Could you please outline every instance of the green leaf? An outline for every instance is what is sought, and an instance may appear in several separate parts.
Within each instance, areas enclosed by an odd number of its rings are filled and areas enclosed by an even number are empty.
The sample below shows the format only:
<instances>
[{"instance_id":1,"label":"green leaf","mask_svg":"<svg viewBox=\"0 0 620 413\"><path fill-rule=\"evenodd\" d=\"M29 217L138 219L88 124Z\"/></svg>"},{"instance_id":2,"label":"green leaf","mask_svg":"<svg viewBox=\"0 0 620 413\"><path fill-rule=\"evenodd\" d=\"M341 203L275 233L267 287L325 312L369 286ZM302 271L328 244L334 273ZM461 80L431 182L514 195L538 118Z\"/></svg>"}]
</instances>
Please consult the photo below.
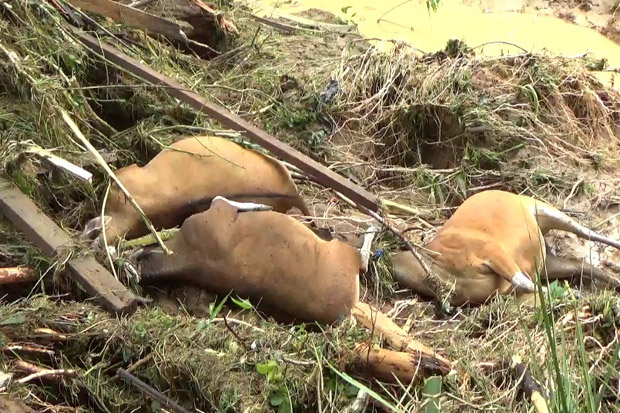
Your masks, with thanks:
<instances>
[{"instance_id":1,"label":"green leaf","mask_svg":"<svg viewBox=\"0 0 620 413\"><path fill-rule=\"evenodd\" d=\"M277 406L281 405L284 400L284 396L279 393L275 393L271 395L270 400L270 404L273 406Z\"/></svg>"},{"instance_id":2,"label":"green leaf","mask_svg":"<svg viewBox=\"0 0 620 413\"><path fill-rule=\"evenodd\" d=\"M197 331L202 331L208 324L206 320L202 320L197 327Z\"/></svg>"},{"instance_id":3,"label":"green leaf","mask_svg":"<svg viewBox=\"0 0 620 413\"><path fill-rule=\"evenodd\" d=\"M463 172L462 171L455 175L455 181L463 197L467 197L467 183L466 178Z\"/></svg>"},{"instance_id":4,"label":"green leaf","mask_svg":"<svg viewBox=\"0 0 620 413\"><path fill-rule=\"evenodd\" d=\"M231 297L231 300L238 306L243 309L248 310L252 308L252 304L247 300L246 299L242 299Z\"/></svg>"},{"instance_id":5,"label":"green leaf","mask_svg":"<svg viewBox=\"0 0 620 413\"><path fill-rule=\"evenodd\" d=\"M292 404L289 392L287 386L285 385L284 387L280 387L280 392L283 393L284 398L283 396L285 402L281 404L280 405L278 409L278 413L293 413Z\"/></svg>"},{"instance_id":6,"label":"green leaf","mask_svg":"<svg viewBox=\"0 0 620 413\"><path fill-rule=\"evenodd\" d=\"M2 321L0 321L0 326L17 325L22 324L26 322L26 317L24 313L18 313Z\"/></svg>"},{"instance_id":7,"label":"green leaf","mask_svg":"<svg viewBox=\"0 0 620 413\"><path fill-rule=\"evenodd\" d=\"M276 362L274 360L270 360L268 363L264 364L257 364L256 367L257 372L261 374L266 376L274 370L277 366Z\"/></svg>"},{"instance_id":8,"label":"green leaf","mask_svg":"<svg viewBox=\"0 0 620 413\"><path fill-rule=\"evenodd\" d=\"M441 393L442 378L439 376L432 376L425 381L423 389L423 395L426 396L426 403L424 411L426 413L440 413L440 407L438 398Z\"/></svg>"},{"instance_id":9,"label":"green leaf","mask_svg":"<svg viewBox=\"0 0 620 413\"><path fill-rule=\"evenodd\" d=\"M211 302L209 306L210 318L211 319L215 318L221 311L224 304L227 300L230 294L229 292L221 301L220 303L216 305L215 302Z\"/></svg>"},{"instance_id":10,"label":"green leaf","mask_svg":"<svg viewBox=\"0 0 620 413\"><path fill-rule=\"evenodd\" d=\"M342 12L346 14L347 12L352 6L344 6L346 7L342 7L341 10Z\"/></svg>"}]
</instances>

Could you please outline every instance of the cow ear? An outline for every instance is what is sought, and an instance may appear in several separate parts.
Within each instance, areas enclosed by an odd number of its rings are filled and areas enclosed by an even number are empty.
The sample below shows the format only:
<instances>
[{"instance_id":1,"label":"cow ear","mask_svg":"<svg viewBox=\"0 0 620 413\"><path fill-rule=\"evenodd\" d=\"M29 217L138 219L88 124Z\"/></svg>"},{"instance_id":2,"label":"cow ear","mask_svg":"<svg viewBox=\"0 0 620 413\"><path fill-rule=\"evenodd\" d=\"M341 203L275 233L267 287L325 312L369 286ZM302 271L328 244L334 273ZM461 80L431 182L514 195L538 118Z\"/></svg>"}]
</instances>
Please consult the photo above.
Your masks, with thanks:
<instances>
[{"instance_id":1,"label":"cow ear","mask_svg":"<svg viewBox=\"0 0 620 413\"><path fill-rule=\"evenodd\" d=\"M88 239L92 240L96 238L101 232L105 224L107 226L112 219L111 217L106 215L102 221L101 216L96 217L88 221L81 235L82 239Z\"/></svg>"}]
</instances>

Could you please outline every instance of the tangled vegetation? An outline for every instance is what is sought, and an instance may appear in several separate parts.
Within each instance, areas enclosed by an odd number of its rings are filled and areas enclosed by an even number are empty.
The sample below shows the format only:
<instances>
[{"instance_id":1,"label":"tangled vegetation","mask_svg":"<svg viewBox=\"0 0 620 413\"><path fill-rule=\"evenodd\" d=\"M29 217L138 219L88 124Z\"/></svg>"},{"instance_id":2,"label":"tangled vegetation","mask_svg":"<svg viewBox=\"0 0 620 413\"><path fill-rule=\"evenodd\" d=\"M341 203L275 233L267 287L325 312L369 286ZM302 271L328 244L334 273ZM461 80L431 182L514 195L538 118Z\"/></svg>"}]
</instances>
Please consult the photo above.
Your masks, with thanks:
<instances>
[{"instance_id":1,"label":"tangled vegetation","mask_svg":"<svg viewBox=\"0 0 620 413\"><path fill-rule=\"evenodd\" d=\"M302 30L285 34L256 22L244 9L218 3L233 18L241 35L218 39L217 55L205 61L166 42L97 18L98 33L117 48L258 125L384 198L412 206L415 214L392 208L388 219L414 241L425 241L464 198L482 189L499 188L540 197L563 208L583 211L582 221L609 234L618 229L619 179L620 96L597 81L590 71L595 62L527 54L490 59L479 56L460 42L451 42L443 52L425 56L400 43L389 52L379 52L356 35ZM137 292L154 296L157 303L119 320L88 302L61 270L64 261L46 259L5 221L0 221L0 267L27 264L41 272L41 282L24 289L6 289L0 304L0 347L28 343L49 350L43 358L29 361L77 372L61 381L11 385L7 391L40 411L158 411L158 405L114 375L122 367L186 407L209 411L344 411L352 405L361 387L374 391L367 411L421 411L430 400L422 383L387 385L346 370L353 341L377 339L349 320L333 326L283 325L257 315L244 303L183 289ZM63 227L75 235L99 209L108 181L58 114L64 109L114 168L145 162L180 136L209 133L244 141L240 135L221 126L82 47L61 14L46 2L0 1L0 157L5 173ZM376 259L362 281L362 297L381 308L415 337L453 360L455 371L442 379L439 400L443 411L524 410L529 407L510 368L511 357L518 353L528 364L537 380L549 391L551 411L572 412L618 411L620 297L608 292L586 292L582 299L556 297L539 308L521 307L509 296L477 308L463 308L450 320L435 316L433 304L397 288L389 273L389 253L399 246L389 233L382 233L376 243ZM299 188L321 222L342 233L356 234L369 220L325 189L304 181ZM92 186L49 167L28 150L34 144L93 172ZM613 262L614 256L603 248L587 252L570 237L550 237L553 247ZM18 372L21 353L6 351L0 354L0 372ZM40 328L52 328L63 335L54 342ZM565 287L555 283L551 291L559 292ZM76 254L87 246L75 245Z\"/></svg>"}]
</instances>

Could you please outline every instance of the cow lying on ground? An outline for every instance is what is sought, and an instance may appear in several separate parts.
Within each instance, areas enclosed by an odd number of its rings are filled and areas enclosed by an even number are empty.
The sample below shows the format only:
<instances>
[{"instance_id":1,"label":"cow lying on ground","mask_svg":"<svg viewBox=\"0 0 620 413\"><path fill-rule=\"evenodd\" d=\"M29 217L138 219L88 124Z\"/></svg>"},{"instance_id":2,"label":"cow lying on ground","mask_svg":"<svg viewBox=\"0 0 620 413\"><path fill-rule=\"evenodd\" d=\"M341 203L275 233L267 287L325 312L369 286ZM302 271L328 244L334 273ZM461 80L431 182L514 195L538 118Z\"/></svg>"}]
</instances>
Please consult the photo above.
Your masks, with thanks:
<instances>
[{"instance_id":1,"label":"cow lying on ground","mask_svg":"<svg viewBox=\"0 0 620 413\"><path fill-rule=\"evenodd\" d=\"M415 378L432 374L447 374L450 369L450 362L427 347L415 341L389 319L370 306L359 301L359 275L367 271L373 227L365 237L360 250L336 239L326 241L317 236L312 230L292 217L281 213L266 210L264 205L231 201L217 196L208 210L194 215L185 221L176 235L165 243L175 253L167 255L157 247L137 253L142 285L150 285L162 282L193 285L223 296L232 293L251 300L258 309L281 321L332 323L340 319L353 316L367 328L383 336L397 351L359 344L354 348L355 356L353 363L375 377L389 381L399 380L408 382Z\"/></svg>"},{"instance_id":2,"label":"cow lying on ground","mask_svg":"<svg viewBox=\"0 0 620 413\"><path fill-rule=\"evenodd\" d=\"M260 203L271 206L276 211L284 213L296 206L304 215L310 215L308 208L300 195L286 167L279 161L256 151L250 150L226 139L209 136L184 138L163 150L142 168L133 164L116 171L116 175L157 229L170 228L181 225L189 216L208 209L213 198L219 195L235 200ZM123 236L129 239L145 235L149 232L141 217L117 186L112 185L105 208L106 240L113 245ZM83 235L91 239L99 235L102 227L101 217L95 217L86 224Z\"/></svg>"},{"instance_id":3,"label":"cow lying on ground","mask_svg":"<svg viewBox=\"0 0 620 413\"><path fill-rule=\"evenodd\" d=\"M175 253L169 256L152 249L139 257L141 282L171 281L198 286L214 293L225 295L232 291L240 296L260 301L259 307L268 308L268 313L279 313L285 318L292 317L302 321L334 322L339 316L346 317L359 299L359 275L366 270L363 258L359 250L338 240L324 241L309 228L290 216L273 211L243 212L252 209L249 203L239 204L217 197L207 211L193 215L184 222L178 234L165 244Z\"/></svg>"},{"instance_id":4,"label":"cow lying on ground","mask_svg":"<svg viewBox=\"0 0 620 413\"><path fill-rule=\"evenodd\" d=\"M434 239L429 243L420 252L430 261L437 276L445 283L454 285L451 305L482 304L495 294L506 294L516 289L517 294L530 293L535 290L533 280L537 272L551 280L576 277L583 275L604 284L620 289L620 282L602 271L580 261L557 257L551 254L545 244L544 235L553 229L571 232L580 237L603 243L620 249L620 242L595 233L552 206L532 198L498 190L490 190L475 194L466 200L438 232ZM434 293L427 283L424 271L418 261L407 250L392 255L393 277L400 284L422 295L433 297Z\"/></svg>"}]
</instances>

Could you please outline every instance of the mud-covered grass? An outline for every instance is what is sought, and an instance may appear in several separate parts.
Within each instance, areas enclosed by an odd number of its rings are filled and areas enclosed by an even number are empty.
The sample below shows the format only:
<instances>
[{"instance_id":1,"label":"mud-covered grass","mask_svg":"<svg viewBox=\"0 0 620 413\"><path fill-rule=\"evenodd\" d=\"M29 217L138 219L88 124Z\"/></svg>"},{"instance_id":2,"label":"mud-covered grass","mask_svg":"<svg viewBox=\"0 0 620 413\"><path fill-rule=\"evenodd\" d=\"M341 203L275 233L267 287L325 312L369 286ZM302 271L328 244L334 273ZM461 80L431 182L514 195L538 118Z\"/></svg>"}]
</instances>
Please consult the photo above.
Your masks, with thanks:
<instances>
[{"instance_id":1,"label":"mud-covered grass","mask_svg":"<svg viewBox=\"0 0 620 413\"><path fill-rule=\"evenodd\" d=\"M428 239L463 198L483 189L498 188L532 195L577 213L582 222L619 239L618 138L620 98L588 73L593 62L526 55L492 59L478 57L460 43L449 43L445 52L421 57L402 45L384 55L372 49L356 35L309 31L285 34L255 23L244 10L221 4L240 30L240 36L220 39L221 55L205 62L166 43L134 32L124 40L105 38L118 48L244 117L388 200L396 200L418 211L414 216L391 208L389 219L418 243ZM38 410L59 411L61 406L91 411L159 411L156 404L114 375L121 366L186 407L209 411L342 411L355 400L360 382L376 391L367 411L386 411L378 397L401 411L418 411L427 400L421 383L390 385L378 383L347 369L353 341L370 340L369 333L347 320L330 327L281 325L234 304L191 289L137 291L155 297L155 304L119 321L89 303L59 271L63 263L47 260L5 221L0 221L0 267L26 264L39 270L43 278L37 285L3 290L0 315L0 345L38 343L56 351L53 356L38 360L25 356L26 360L50 367L75 369L78 376L56 383L47 381L11 386L7 390ZM212 133L242 141L241 137L101 59L72 42L66 23L48 3L17 1L0 13L0 66L0 155L6 174L64 228L77 234L87 219L98 213L108 180L75 139L56 109L65 109L96 148L109 154L113 169L135 162L143 165L164 146L185 135ZM551 392L552 411L617 411L620 298L610 292L585 292L583 300L555 298L540 309L519 306L510 296L477 308L463 308L451 319L436 317L433 304L396 286L389 273L389 252L401 247L389 233L381 233L375 243L377 258L361 281L363 299L380 307L415 337L453 360L455 372L443 379L440 400L444 411L519 411L531 408L510 368L511 356L518 354L527 362L537 380ZM323 188L306 182L299 185L318 221L344 235L357 235L370 221ZM586 258L612 272L620 263L619 253L564 235L550 235L553 250ZM92 186L45 165L24 150L32 142L94 173ZM15 361L24 354L1 353L0 370L20 375ZM42 327L56 329L69 339L53 344L34 331ZM96 20L114 34L128 32L100 19Z\"/></svg>"}]
</instances>

